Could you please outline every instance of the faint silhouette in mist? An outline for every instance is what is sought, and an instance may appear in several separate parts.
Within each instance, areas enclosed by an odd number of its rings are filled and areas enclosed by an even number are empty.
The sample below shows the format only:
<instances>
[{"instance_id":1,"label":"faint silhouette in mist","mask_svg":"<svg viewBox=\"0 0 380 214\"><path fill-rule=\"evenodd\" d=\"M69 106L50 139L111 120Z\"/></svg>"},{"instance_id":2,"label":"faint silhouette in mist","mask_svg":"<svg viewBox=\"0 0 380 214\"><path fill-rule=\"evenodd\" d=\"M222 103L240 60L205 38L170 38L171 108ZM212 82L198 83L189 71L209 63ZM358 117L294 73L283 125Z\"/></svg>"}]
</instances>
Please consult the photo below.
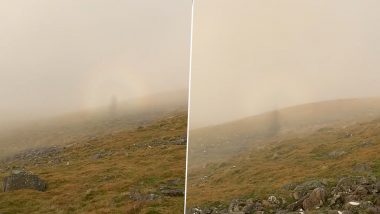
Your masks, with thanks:
<instances>
[{"instance_id":1,"label":"faint silhouette in mist","mask_svg":"<svg viewBox=\"0 0 380 214\"><path fill-rule=\"evenodd\" d=\"M112 118L113 117L117 115L118 107L118 100L116 96L114 94L111 98L111 101L109 107L109 114Z\"/></svg>"},{"instance_id":2,"label":"faint silhouette in mist","mask_svg":"<svg viewBox=\"0 0 380 214\"><path fill-rule=\"evenodd\" d=\"M269 113L269 121L267 133L268 136L274 136L278 134L281 128L280 119L280 114L277 108L275 108L277 109Z\"/></svg>"}]
</instances>

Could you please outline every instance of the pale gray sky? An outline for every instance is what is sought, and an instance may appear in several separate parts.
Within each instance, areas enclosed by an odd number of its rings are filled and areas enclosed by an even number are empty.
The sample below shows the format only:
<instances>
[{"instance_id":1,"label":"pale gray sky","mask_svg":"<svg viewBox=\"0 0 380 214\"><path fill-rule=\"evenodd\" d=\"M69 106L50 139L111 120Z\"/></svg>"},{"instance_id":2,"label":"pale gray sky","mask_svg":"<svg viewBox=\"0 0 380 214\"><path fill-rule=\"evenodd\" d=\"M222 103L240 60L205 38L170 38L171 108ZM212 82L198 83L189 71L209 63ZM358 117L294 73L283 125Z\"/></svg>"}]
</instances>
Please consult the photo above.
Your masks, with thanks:
<instances>
[{"instance_id":1,"label":"pale gray sky","mask_svg":"<svg viewBox=\"0 0 380 214\"><path fill-rule=\"evenodd\" d=\"M1 122L16 119L27 119L64 113L108 104L114 94L120 100L161 92L186 88L188 84L191 12L191 0L185 0L67 0L0 0L0 106Z\"/></svg>"},{"instance_id":2,"label":"pale gray sky","mask_svg":"<svg viewBox=\"0 0 380 214\"><path fill-rule=\"evenodd\" d=\"M269 0L198 0L195 5L191 94L191 129L221 123L257 114L277 108L324 100L357 97L380 96L380 1L374 0L363 1L351 0L291 0L287 1Z\"/></svg>"}]
</instances>

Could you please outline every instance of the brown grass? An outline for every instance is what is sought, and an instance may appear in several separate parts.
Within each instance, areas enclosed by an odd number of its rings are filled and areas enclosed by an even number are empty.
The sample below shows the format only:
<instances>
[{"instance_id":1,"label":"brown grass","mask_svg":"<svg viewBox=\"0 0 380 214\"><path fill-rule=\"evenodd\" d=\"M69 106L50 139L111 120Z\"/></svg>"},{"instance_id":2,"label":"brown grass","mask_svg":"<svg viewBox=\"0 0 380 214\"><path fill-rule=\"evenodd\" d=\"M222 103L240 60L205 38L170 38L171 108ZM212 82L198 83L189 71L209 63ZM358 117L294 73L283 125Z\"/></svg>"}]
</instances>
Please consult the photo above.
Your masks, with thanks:
<instances>
[{"instance_id":1,"label":"brown grass","mask_svg":"<svg viewBox=\"0 0 380 214\"><path fill-rule=\"evenodd\" d=\"M169 179L180 178L184 183L185 175L185 155L186 145L161 145L150 148L143 146L153 140L181 136L186 132L186 112L172 114L164 119L153 122L144 128L130 131L124 131L99 137L95 140L85 141L66 148L63 152L63 156L69 163L64 162L57 165L47 164L48 160L42 160L41 164L37 165L21 160L10 163L6 162L0 165L0 169L6 170L0 173L0 179L8 175L8 170L13 167L23 167L38 175L48 182L48 191L40 192L29 190L22 190L4 193L0 193L0 212L5 213L138 213L181 213L183 209L183 197L173 198L165 197L149 203L137 203L130 200L124 193L136 189L142 192L148 192L156 190ZM112 155L97 159L91 157L101 150L112 151Z\"/></svg>"},{"instance_id":2,"label":"brown grass","mask_svg":"<svg viewBox=\"0 0 380 214\"><path fill-rule=\"evenodd\" d=\"M353 172L352 167L358 163L368 163L372 168L372 173L379 177L380 173L380 160L378 154L380 150L380 120L376 120L369 122L356 124L345 128L341 126L321 129L309 135L297 137L293 135L287 136L282 136L281 139L273 139L265 144L263 148L254 148L248 151L241 153L237 156L227 160L208 164L205 168L199 167L191 170L188 179L188 202L189 206L198 206L217 202L228 203L231 199L244 197L265 198L272 194L281 195L286 198L289 196L282 188L284 184L295 183L318 178L328 179L332 184L339 177L356 174L367 174ZM337 158L332 158L328 156L329 152L337 150L344 150L346 154ZM346 133L352 133L352 137L346 137ZM366 146L363 142L372 142Z\"/></svg>"}]
</instances>

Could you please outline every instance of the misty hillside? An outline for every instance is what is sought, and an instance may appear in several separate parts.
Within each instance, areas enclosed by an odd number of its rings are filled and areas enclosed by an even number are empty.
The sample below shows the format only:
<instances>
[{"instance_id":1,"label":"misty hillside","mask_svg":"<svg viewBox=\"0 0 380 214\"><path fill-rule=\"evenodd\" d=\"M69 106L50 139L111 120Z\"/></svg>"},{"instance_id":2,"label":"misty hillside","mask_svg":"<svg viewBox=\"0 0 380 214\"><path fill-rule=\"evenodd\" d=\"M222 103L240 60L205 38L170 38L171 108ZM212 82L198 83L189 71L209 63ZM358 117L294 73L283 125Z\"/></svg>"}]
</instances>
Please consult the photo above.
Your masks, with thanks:
<instances>
[{"instance_id":1,"label":"misty hillside","mask_svg":"<svg viewBox=\"0 0 380 214\"><path fill-rule=\"evenodd\" d=\"M237 155L248 148L257 147L271 139L276 139L282 136L291 137L300 136L308 134L327 126L346 126L373 119L380 117L380 98L366 98L364 99L351 99L337 100L306 104L282 109L224 124L199 129L191 130L190 135L191 142L189 146L190 152L190 168L198 167L207 163L224 160L233 156Z\"/></svg>"},{"instance_id":2,"label":"misty hillside","mask_svg":"<svg viewBox=\"0 0 380 214\"><path fill-rule=\"evenodd\" d=\"M379 213L380 201L380 160L379 156L380 148L380 132L379 99L366 99L338 100L292 107L253 117L227 124L195 131L190 134L190 147L188 183L188 189L187 196L189 213L226 213L230 209L244 213L254 213L259 210L265 213L299 213L300 209L309 211L305 213L339 213L343 211L351 213ZM321 193L316 200L316 191ZM246 136L239 139L240 133ZM255 138L255 133L260 133Z\"/></svg>"},{"instance_id":3,"label":"misty hillside","mask_svg":"<svg viewBox=\"0 0 380 214\"><path fill-rule=\"evenodd\" d=\"M285 138L281 141L268 141L266 146L245 151L234 157L217 163L209 164L203 168L192 169L188 177L188 203L192 206L204 206L221 203L228 207L228 203L235 199L255 198L257 200L265 200L271 195L284 198L286 202L281 205L283 209L297 200L289 197L294 193L296 186L299 190L305 182L321 182L326 189L332 189L340 179L345 177L360 176L368 177L375 180L380 178L380 160L379 156L380 148L380 119L379 119L343 127L339 126L321 129L311 134L300 137ZM354 195L344 201L350 200L359 201L363 198ZM367 200L376 203L374 195L366 195ZM324 211L315 213L328 213ZM358 212L362 214L371 212ZM344 209L339 206L339 210Z\"/></svg>"},{"instance_id":4,"label":"misty hillside","mask_svg":"<svg viewBox=\"0 0 380 214\"><path fill-rule=\"evenodd\" d=\"M8 127L3 125L0 129L0 144L3 148L0 151L0 158L15 154L26 149L65 144L95 138L102 135L143 126L151 121L159 118L166 114L176 111L182 111L187 109L187 91L183 90L181 91L151 95L146 97L138 98L125 102L115 103L111 106L107 106L103 108L74 113L50 119L22 123Z\"/></svg>"},{"instance_id":5,"label":"misty hillside","mask_svg":"<svg viewBox=\"0 0 380 214\"><path fill-rule=\"evenodd\" d=\"M131 214L144 213L179 213L183 212L185 174L187 111L175 108L171 111L162 109L151 114L148 113L125 117L127 125L123 128L123 123L113 124L112 120L101 121L89 120L96 124L89 127L82 124L74 126L85 130L86 137L70 129L58 135L60 143L68 140L67 144L29 149L10 156L0 162L0 178L4 192L10 182L14 182L13 188L27 184L32 185L37 185L29 180L17 184L17 179L12 180L7 176L24 176L24 172L38 177L47 183L47 189L42 191L26 188L17 189L0 193L0 213L8 214L21 213L123 213ZM43 144L49 139L55 139L49 135L53 134L50 130L37 135ZM107 128L99 133L92 133L96 126ZM38 139L33 134L30 139Z\"/></svg>"}]
</instances>

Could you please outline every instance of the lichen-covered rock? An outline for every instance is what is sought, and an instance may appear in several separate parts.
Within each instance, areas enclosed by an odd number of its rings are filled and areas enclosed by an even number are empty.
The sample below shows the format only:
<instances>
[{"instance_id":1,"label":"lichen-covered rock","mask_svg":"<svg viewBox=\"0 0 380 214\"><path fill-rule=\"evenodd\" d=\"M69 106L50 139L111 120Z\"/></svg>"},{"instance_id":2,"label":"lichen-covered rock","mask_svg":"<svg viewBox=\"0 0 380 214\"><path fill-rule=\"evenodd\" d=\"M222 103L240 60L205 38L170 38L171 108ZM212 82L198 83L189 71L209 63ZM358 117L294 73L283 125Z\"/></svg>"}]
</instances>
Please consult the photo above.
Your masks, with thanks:
<instances>
[{"instance_id":1,"label":"lichen-covered rock","mask_svg":"<svg viewBox=\"0 0 380 214\"><path fill-rule=\"evenodd\" d=\"M3 180L3 191L6 192L22 189L32 189L40 191L45 191L47 188L47 183L36 175L32 174L32 173L21 170L13 170L10 176L5 177Z\"/></svg>"},{"instance_id":2,"label":"lichen-covered rock","mask_svg":"<svg viewBox=\"0 0 380 214\"><path fill-rule=\"evenodd\" d=\"M319 187L323 187L325 185L320 181L316 180L312 180L303 183L297 186L296 187L293 191L293 198L297 200L298 200L303 197L310 191L314 189Z\"/></svg>"},{"instance_id":3,"label":"lichen-covered rock","mask_svg":"<svg viewBox=\"0 0 380 214\"><path fill-rule=\"evenodd\" d=\"M323 188L319 187L319 188L314 189L310 194L303 202L303 207L305 210L309 210L314 209L318 207L320 207L324 205L326 201L327 195L326 190Z\"/></svg>"},{"instance_id":4,"label":"lichen-covered rock","mask_svg":"<svg viewBox=\"0 0 380 214\"><path fill-rule=\"evenodd\" d=\"M181 189L163 189L162 191L161 189L161 194L166 195L164 196L175 197L179 197L184 196L184 191Z\"/></svg>"}]
</instances>

